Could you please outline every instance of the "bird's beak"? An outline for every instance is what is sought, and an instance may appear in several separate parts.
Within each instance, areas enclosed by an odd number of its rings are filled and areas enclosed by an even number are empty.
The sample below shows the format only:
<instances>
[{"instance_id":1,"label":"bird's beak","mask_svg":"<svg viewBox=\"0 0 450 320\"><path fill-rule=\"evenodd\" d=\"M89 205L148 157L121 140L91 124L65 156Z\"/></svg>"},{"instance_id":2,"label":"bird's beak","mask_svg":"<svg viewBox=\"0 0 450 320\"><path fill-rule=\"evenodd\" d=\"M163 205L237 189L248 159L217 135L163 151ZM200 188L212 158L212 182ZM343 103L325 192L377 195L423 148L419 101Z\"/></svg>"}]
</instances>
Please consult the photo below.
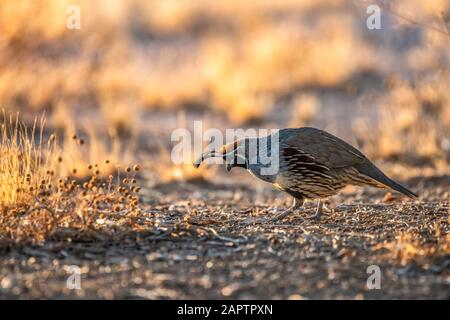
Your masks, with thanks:
<instances>
[{"instance_id":1,"label":"bird's beak","mask_svg":"<svg viewBox=\"0 0 450 320\"><path fill-rule=\"evenodd\" d=\"M198 159L194 161L193 166L196 168L198 168L205 159L209 158L214 157L214 151L210 151L212 152L203 153Z\"/></svg>"},{"instance_id":2,"label":"bird's beak","mask_svg":"<svg viewBox=\"0 0 450 320\"><path fill-rule=\"evenodd\" d=\"M203 153L193 164L195 168L198 168L200 166L203 161L209 158L218 157L222 157L220 158L226 159L227 156L233 152L227 153L229 154L222 152L224 151L217 151L213 150Z\"/></svg>"},{"instance_id":3,"label":"bird's beak","mask_svg":"<svg viewBox=\"0 0 450 320\"><path fill-rule=\"evenodd\" d=\"M205 159L216 157L220 157L225 161L230 157L234 156L238 146L238 143L239 142L235 141L231 143L223 146L219 149L218 150L214 150L203 153L193 164L195 168L198 168ZM227 171L229 171L237 164L229 163L227 161L226 167Z\"/></svg>"}]
</instances>

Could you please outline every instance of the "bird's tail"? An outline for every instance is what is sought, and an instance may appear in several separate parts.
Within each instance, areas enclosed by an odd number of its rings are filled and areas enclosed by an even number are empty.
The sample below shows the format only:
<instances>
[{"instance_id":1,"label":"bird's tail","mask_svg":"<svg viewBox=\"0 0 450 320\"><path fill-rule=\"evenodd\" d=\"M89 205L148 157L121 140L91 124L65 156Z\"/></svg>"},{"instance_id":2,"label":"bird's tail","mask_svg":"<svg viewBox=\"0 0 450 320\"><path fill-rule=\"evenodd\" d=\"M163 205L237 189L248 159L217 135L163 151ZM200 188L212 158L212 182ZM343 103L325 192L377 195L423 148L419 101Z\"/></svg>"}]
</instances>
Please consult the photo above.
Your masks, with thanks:
<instances>
[{"instance_id":1,"label":"bird's tail","mask_svg":"<svg viewBox=\"0 0 450 320\"><path fill-rule=\"evenodd\" d=\"M407 196L412 199L418 198L418 195L395 181L386 176L383 172L374 165L370 163L366 163L356 166L356 168L360 173L373 179L385 186L386 186Z\"/></svg>"}]
</instances>

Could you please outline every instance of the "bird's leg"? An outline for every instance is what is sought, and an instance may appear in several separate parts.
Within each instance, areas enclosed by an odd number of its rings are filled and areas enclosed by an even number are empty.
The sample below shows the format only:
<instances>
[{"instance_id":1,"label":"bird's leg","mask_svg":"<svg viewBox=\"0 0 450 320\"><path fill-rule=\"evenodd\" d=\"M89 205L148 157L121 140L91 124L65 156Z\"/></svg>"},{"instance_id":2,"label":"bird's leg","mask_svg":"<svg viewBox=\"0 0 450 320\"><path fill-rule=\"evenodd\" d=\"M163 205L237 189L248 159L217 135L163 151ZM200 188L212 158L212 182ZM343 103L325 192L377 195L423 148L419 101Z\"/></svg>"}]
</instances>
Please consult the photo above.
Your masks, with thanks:
<instances>
[{"instance_id":1,"label":"bird's leg","mask_svg":"<svg viewBox=\"0 0 450 320\"><path fill-rule=\"evenodd\" d=\"M323 203L319 198L318 203L315 213L311 218L315 219L320 220L321 215L323 210Z\"/></svg>"},{"instance_id":2,"label":"bird's leg","mask_svg":"<svg viewBox=\"0 0 450 320\"><path fill-rule=\"evenodd\" d=\"M304 201L305 200L301 199L302 200L295 198L294 199L292 206L278 215L270 219L269 221L274 222L282 219L293 212L294 212L299 209L303 206Z\"/></svg>"}]
</instances>

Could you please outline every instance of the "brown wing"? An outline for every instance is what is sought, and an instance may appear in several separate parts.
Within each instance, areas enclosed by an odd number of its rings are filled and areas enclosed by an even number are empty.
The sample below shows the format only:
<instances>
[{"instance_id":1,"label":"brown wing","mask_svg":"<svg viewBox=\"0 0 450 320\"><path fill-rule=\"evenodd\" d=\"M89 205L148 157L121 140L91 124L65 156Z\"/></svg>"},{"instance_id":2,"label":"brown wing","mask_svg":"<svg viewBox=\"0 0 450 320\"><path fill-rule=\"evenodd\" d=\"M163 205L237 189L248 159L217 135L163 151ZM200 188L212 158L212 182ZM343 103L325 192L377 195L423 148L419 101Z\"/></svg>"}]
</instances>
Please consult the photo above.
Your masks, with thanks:
<instances>
[{"instance_id":1,"label":"brown wing","mask_svg":"<svg viewBox=\"0 0 450 320\"><path fill-rule=\"evenodd\" d=\"M318 129L305 127L307 128L291 129L285 129L280 134L280 141L282 145L298 148L308 155L314 158L314 160L326 166L330 169L337 168L342 168L356 165L364 163L368 161L366 157L362 153L352 146L344 141L324 131Z\"/></svg>"}]
</instances>

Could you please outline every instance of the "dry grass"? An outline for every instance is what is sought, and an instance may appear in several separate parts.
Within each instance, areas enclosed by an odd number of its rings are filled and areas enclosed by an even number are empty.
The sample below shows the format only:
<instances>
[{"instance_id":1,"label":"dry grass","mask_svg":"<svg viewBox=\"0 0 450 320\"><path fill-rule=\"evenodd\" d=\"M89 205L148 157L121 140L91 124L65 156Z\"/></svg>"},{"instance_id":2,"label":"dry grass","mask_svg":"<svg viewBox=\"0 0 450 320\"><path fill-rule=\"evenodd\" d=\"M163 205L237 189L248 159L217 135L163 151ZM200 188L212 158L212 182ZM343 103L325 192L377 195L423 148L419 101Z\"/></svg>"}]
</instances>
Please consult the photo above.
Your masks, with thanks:
<instances>
[{"instance_id":1,"label":"dry grass","mask_svg":"<svg viewBox=\"0 0 450 320\"><path fill-rule=\"evenodd\" d=\"M388 85L389 93L376 102L379 108L379 114L380 118L376 126L370 125L370 119L365 119L361 123L361 119L356 120L355 128L359 136L368 138L366 152L375 158L393 159L419 163L430 162L440 166L447 161L450 154L449 143L450 129L448 116L448 111L450 104L450 97L448 93L448 83L450 83L450 75L443 73L431 78L412 82L407 82L396 79L391 79Z\"/></svg>"},{"instance_id":2,"label":"dry grass","mask_svg":"<svg viewBox=\"0 0 450 320\"><path fill-rule=\"evenodd\" d=\"M434 241L427 240L418 232L399 232L393 241L383 243L375 246L375 249L385 248L390 252L385 256L389 259L399 261L403 266L413 262L420 263L429 259L434 259L440 257L445 257L450 255L450 234L443 233L439 225L435 225Z\"/></svg>"},{"instance_id":3,"label":"dry grass","mask_svg":"<svg viewBox=\"0 0 450 320\"><path fill-rule=\"evenodd\" d=\"M36 196L39 189L35 187L40 185L42 180L49 183L55 182L53 178L58 161L59 154L55 146L55 135L51 136L47 141L43 141L43 134L42 129L45 121L42 117L39 123L40 131L36 132L36 121L33 127L29 129L21 124L18 117L9 117L3 114L1 133L1 141L0 174L1 202L2 207L19 206L33 201L33 197Z\"/></svg>"},{"instance_id":4,"label":"dry grass","mask_svg":"<svg viewBox=\"0 0 450 320\"><path fill-rule=\"evenodd\" d=\"M339 0L222 1L200 0L1 0L0 5L0 105L13 115L19 110L25 125L15 117L4 116L0 133L0 249L7 250L0 269L1 297L60 298L66 296L89 297L212 298L272 299L292 297L323 298L448 298L448 260L450 244L447 219L450 148L450 37L435 29L445 30L450 14L449 0L410 0L378 1L411 20L400 19L383 9L381 31L365 29L367 2ZM347 140L361 142L363 151L374 160L393 160L394 164L385 164L381 167L420 194L420 202L405 203L393 193L383 197L382 191L351 188L332 200L333 213L325 214L320 222L305 218L313 212L312 206L275 224L264 220L291 201L236 169L226 179L216 166L177 165L172 162L169 141L173 128L189 128L192 120L200 120L217 129L254 126L268 128L309 125L329 129ZM364 271L372 263L383 263L383 290L367 291ZM64 263L83 266L83 290L67 290ZM66 29L66 10L69 4L81 5L81 30ZM146 163L139 162L145 170L147 189L141 193L137 183L139 167L122 165L148 159ZM50 120L44 130L45 121L32 121L44 109ZM416 263L420 265L413 277L404 269Z\"/></svg>"},{"instance_id":5,"label":"dry grass","mask_svg":"<svg viewBox=\"0 0 450 320\"><path fill-rule=\"evenodd\" d=\"M63 144L64 148L61 148L61 155L64 160L63 166L64 172L69 173L78 179L84 179L88 176L94 173L94 166L97 176L104 178L115 173L117 167L122 163L126 163L131 160L131 156L129 150L125 150L118 139L110 138L110 141L101 138L100 135L91 128L87 130L86 138L79 137L74 131L68 132L64 135Z\"/></svg>"},{"instance_id":6,"label":"dry grass","mask_svg":"<svg viewBox=\"0 0 450 320\"><path fill-rule=\"evenodd\" d=\"M99 230L105 227L105 219L111 215L127 219L127 215L131 216L139 211L139 188L136 183L135 174L139 170L139 166L119 168L114 176L110 175L105 179L101 178L101 170L110 165L110 160L106 160L103 164L93 164L88 167L89 174L83 176L83 180L77 179L78 171L74 171L70 174L64 176L66 161L54 133L45 140L43 133L45 120L43 119L30 130L19 122L18 118L9 118L4 116L2 125L1 150L2 156L0 162L1 178L0 227L0 242L30 242L43 241L60 229L73 230L69 237L79 231L90 229ZM82 145L83 140L74 136L73 140ZM107 228L108 232L115 232L112 228ZM39 136L35 137L38 129Z\"/></svg>"},{"instance_id":7,"label":"dry grass","mask_svg":"<svg viewBox=\"0 0 450 320\"><path fill-rule=\"evenodd\" d=\"M365 8L343 1L299 1L286 0L275 3L254 1L188 2L176 0L164 1L85 1L35 1L31 4L22 0L2 2L0 6L0 35L2 46L0 61L0 101L12 111L23 110L33 118L36 110L48 110L54 128L65 132L63 156L66 172L76 169L78 178L89 174L88 165L110 159L110 165L102 170L103 177L114 171L116 163L132 161L131 156L123 158L123 146L132 149L137 138L137 124L140 118L157 110L172 118L174 112L195 112L201 109L204 114L226 115L228 126L245 126L256 120L258 125L272 127L317 125L336 128L337 119L322 118L329 108L340 109L342 103L322 101L321 92L335 92L349 96L362 111L348 115L353 123L350 134L364 142L364 152L374 159L389 159L416 164L430 163L441 168L446 167L450 156L450 110L449 79L450 52L446 35L390 17L386 32L369 33L359 27L365 17ZM164 146L151 167L161 181L202 179L213 176L205 171L194 171L190 165L174 166ZM391 8L397 12L405 12L424 24L442 24L435 14L450 10L447 1L436 0L428 3L396 1ZM69 4L81 5L82 25L80 30L66 29L66 9ZM97 125L91 123L80 125L78 114L94 109L104 128L96 130ZM80 149L79 140L69 138L79 127L88 143ZM397 52L393 45L404 38L408 40ZM284 120L272 120L283 113ZM363 102L367 96L373 96L368 103ZM370 84L364 84L366 75ZM379 45L387 42L386 48Z\"/></svg>"},{"instance_id":8,"label":"dry grass","mask_svg":"<svg viewBox=\"0 0 450 320\"><path fill-rule=\"evenodd\" d=\"M305 94L294 97L292 104L293 111L291 121L289 125L291 127L301 127L310 125L312 120L317 116L320 112L321 105L318 97L312 94Z\"/></svg>"},{"instance_id":9,"label":"dry grass","mask_svg":"<svg viewBox=\"0 0 450 320\"><path fill-rule=\"evenodd\" d=\"M24 108L53 110L63 103L69 109L91 106L100 109L112 134L130 136L140 110L155 108L168 111L198 107L226 114L236 126L255 120L270 120L271 113L279 111L278 100L287 95L295 95L303 88L342 88L350 83L354 87L360 84L352 78L362 74L375 74L386 81L393 69L402 78L400 87L389 87L377 94L382 102L376 106L382 114L380 127L382 142L368 141L369 154L384 156L417 152L419 157L433 158L444 150L439 141L417 148L400 146L392 142L399 131L406 131L405 126L414 127L417 133L404 135L410 140L423 138L433 142L435 134L430 128L441 125L448 129L448 75L444 70L448 69L450 55L447 36L422 28L421 38L398 56L379 47L378 42L360 30L365 8L343 1L294 1L260 2L222 1L218 3L203 0L188 3L179 0L161 1L99 1L95 3L81 0L74 3L80 5L83 16L81 30L67 30L65 10L71 1L35 1L31 4L23 1L4 1L0 7L2 50L0 65L0 100L13 109ZM449 12L448 2L437 0L425 3L398 1L392 4L393 10L407 14L425 24L443 25L437 14ZM391 33L402 37L412 26L392 16L394 28L399 23L399 29L389 29L380 36L386 43ZM429 110L430 105L440 105L442 116L430 119L417 116ZM399 127L390 126L390 114L386 115L385 107L395 109L395 122ZM423 76L442 72L442 76L435 79ZM409 110L401 106L408 101L412 102ZM419 97L408 97L408 89Z\"/></svg>"},{"instance_id":10,"label":"dry grass","mask_svg":"<svg viewBox=\"0 0 450 320\"><path fill-rule=\"evenodd\" d=\"M145 1L141 0L121 1L33 1L3 1L0 7L0 33L2 48L0 59L0 101L14 111L19 109L34 114L36 110L47 110L51 115L53 127L66 131L63 154L65 171L76 169L78 178L89 174L88 165L110 159L110 165L101 171L105 177L115 170L115 164L132 160L121 158L120 138L136 141L136 124L141 116L158 108L172 117L174 110L190 111L199 109L214 114L224 114L230 121L229 126L245 125L254 120L273 127L314 125L329 108L340 108L340 104L332 105L321 103L320 93L329 90L350 95L353 101L363 101L366 96L375 95L371 102L362 106L373 111L351 115L354 125L351 132L364 142L364 151L373 159L391 159L418 163L429 162L444 168L450 156L450 97L448 68L450 59L448 36L393 18L386 31L369 34L359 26L366 17L364 8L344 1L297 1L287 0L274 2L240 1ZM438 0L425 3L397 1L391 7L398 12L406 12L424 24L442 24L435 14L443 12L444 20L449 8L447 1ZM198 179L209 176L207 171L194 171L190 165L174 166L167 151L162 151L157 161L153 161L153 170L161 181ZM83 126L89 144L80 147L78 139L69 139L78 127L77 115L88 109L98 109L106 128L108 140L90 124ZM69 4L81 5L82 25L80 30L66 29L66 9ZM368 75L386 84L378 92L372 93L373 80L367 88L362 83ZM398 53L390 43L400 42L396 37L408 40ZM288 113L286 121L273 123L273 115ZM334 126L338 120L331 119L328 126ZM411 29L420 35L410 36ZM385 48L378 44L388 42Z\"/></svg>"}]
</instances>

